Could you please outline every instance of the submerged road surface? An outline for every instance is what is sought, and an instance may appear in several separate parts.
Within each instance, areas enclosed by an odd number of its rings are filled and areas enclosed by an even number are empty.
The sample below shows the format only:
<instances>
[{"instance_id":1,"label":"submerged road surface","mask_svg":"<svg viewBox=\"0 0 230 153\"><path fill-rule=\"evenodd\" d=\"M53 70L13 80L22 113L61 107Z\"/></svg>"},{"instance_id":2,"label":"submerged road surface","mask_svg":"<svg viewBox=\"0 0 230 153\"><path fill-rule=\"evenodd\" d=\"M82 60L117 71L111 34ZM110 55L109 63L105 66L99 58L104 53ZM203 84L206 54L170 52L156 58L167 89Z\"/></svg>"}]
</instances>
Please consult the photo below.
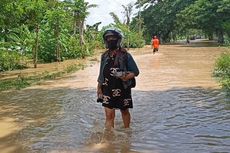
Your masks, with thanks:
<instances>
[{"instance_id":1,"label":"submerged road surface","mask_svg":"<svg viewBox=\"0 0 230 153\"><path fill-rule=\"evenodd\" d=\"M140 74L137 78L137 86L133 90L133 95L134 107L131 111L132 121L130 129L124 129L119 111L116 112L116 119L115 128L113 132L104 131L104 111L100 104L96 102L96 82L99 69L99 63L94 61L89 62L88 67L62 79L44 82L42 85L30 87L19 91L4 92L0 93L0 152L5 153L212 153L225 153L230 152L230 101L220 89L219 85L212 76L213 68L216 59L221 53L223 49L215 47L189 46L169 45L167 46L161 46L160 51L153 55L151 48L147 48L131 51L140 69Z\"/></svg>"}]
</instances>

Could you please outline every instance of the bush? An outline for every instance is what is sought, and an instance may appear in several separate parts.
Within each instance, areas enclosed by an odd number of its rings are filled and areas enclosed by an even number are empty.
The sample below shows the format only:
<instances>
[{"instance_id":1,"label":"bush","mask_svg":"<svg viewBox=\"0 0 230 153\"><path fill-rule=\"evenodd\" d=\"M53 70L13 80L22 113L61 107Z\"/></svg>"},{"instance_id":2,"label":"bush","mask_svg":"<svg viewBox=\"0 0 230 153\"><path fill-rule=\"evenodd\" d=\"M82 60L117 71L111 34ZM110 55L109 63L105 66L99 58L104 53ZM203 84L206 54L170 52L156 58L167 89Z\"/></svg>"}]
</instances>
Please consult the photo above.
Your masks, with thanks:
<instances>
[{"instance_id":1,"label":"bush","mask_svg":"<svg viewBox=\"0 0 230 153\"><path fill-rule=\"evenodd\" d=\"M225 46L230 46L230 38L228 37L226 37L225 40Z\"/></svg>"},{"instance_id":2,"label":"bush","mask_svg":"<svg viewBox=\"0 0 230 153\"><path fill-rule=\"evenodd\" d=\"M69 41L65 49L62 54L62 56L66 59L72 59L79 58L83 58L92 54L94 48L94 44L92 43L87 43L86 41L86 44L82 46L80 44L80 40L76 37L71 37L69 40Z\"/></svg>"},{"instance_id":3,"label":"bush","mask_svg":"<svg viewBox=\"0 0 230 153\"><path fill-rule=\"evenodd\" d=\"M51 29L44 29L46 30L41 30L40 37L41 42L40 40L40 46L38 52L38 58L39 62L46 62L44 63L52 62L56 61L55 51L56 47L56 41L54 37L49 30Z\"/></svg>"},{"instance_id":4,"label":"bush","mask_svg":"<svg viewBox=\"0 0 230 153\"><path fill-rule=\"evenodd\" d=\"M220 83L221 83L223 87L229 91L230 91L230 53L224 53L226 54L222 54L221 57L218 58L216 62L215 68L214 75L220 79Z\"/></svg>"},{"instance_id":5,"label":"bush","mask_svg":"<svg viewBox=\"0 0 230 153\"><path fill-rule=\"evenodd\" d=\"M137 33L132 32L130 38L130 47L133 48L140 48L144 46L145 44L145 42L142 36L141 36Z\"/></svg>"},{"instance_id":6,"label":"bush","mask_svg":"<svg viewBox=\"0 0 230 153\"><path fill-rule=\"evenodd\" d=\"M86 44L82 46L80 44L80 37L78 34L74 35L70 35L63 29L59 40L57 41L52 33L53 32L48 31L51 29L47 29L43 31L42 31L40 35L41 35L41 39L40 48L38 52L38 58L40 62L45 62L45 63L58 61L57 60L56 53L57 43L59 43L59 48L61 59L61 61L70 59L83 58L92 54L93 50L95 47L93 43L88 43L87 40L85 40Z\"/></svg>"},{"instance_id":7,"label":"bush","mask_svg":"<svg viewBox=\"0 0 230 153\"><path fill-rule=\"evenodd\" d=\"M11 70L20 69L26 68L26 58L22 56L17 52L13 51L10 51L0 50L0 71L7 71Z\"/></svg>"}]
</instances>

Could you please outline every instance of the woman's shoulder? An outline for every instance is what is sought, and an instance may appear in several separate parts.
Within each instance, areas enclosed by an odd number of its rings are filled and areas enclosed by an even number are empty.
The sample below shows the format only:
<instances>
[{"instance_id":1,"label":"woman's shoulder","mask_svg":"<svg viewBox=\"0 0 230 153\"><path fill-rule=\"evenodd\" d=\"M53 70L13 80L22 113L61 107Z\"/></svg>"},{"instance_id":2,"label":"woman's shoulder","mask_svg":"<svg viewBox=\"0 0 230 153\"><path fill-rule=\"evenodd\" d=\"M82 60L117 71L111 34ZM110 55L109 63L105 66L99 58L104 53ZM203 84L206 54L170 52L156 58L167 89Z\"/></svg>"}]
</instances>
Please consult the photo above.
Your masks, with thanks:
<instances>
[{"instance_id":1,"label":"woman's shoulder","mask_svg":"<svg viewBox=\"0 0 230 153\"><path fill-rule=\"evenodd\" d=\"M110 50L107 50L101 54L101 57L106 57L108 55L109 51Z\"/></svg>"},{"instance_id":2,"label":"woman's shoulder","mask_svg":"<svg viewBox=\"0 0 230 153\"><path fill-rule=\"evenodd\" d=\"M127 53L127 50L125 48L121 48L120 51L126 53Z\"/></svg>"},{"instance_id":3,"label":"woman's shoulder","mask_svg":"<svg viewBox=\"0 0 230 153\"><path fill-rule=\"evenodd\" d=\"M123 48L121 48L120 51L124 54L128 56L132 56L131 55L128 51L127 49Z\"/></svg>"}]
</instances>

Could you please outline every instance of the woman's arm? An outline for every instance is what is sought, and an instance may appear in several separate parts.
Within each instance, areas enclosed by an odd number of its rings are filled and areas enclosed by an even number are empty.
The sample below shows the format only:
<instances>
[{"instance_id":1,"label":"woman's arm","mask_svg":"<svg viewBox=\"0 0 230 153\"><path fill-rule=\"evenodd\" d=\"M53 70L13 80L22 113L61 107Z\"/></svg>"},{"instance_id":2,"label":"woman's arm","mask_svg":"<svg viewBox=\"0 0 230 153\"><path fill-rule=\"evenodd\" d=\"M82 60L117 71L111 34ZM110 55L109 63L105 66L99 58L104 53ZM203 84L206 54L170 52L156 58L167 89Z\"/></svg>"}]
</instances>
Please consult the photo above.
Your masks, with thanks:
<instances>
[{"instance_id":1,"label":"woman's arm","mask_svg":"<svg viewBox=\"0 0 230 153\"><path fill-rule=\"evenodd\" d=\"M138 76L139 74L139 70L136 63L133 58L132 55L128 53L127 67L127 71L130 72L134 73L134 76Z\"/></svg>"},{"instance_id":2,"label":"woman's arm","mask_svg":"<svg viewBox=\"0 0 230 153\"><path fill-rule=\"evenodd\" d=\"M102 98L103 93L102 92L102 88L100 83L98 83L97 88L97 96L98 98Z\"/></svg>"},{"instance_id":3,"label":"woman's arm","mask_svg":"<svg viewBox=\"0 0 230 153\"><path fill-rule=\"evenodd\" d=\"M121 77L120 77L123 81L127 81L133 78L134 78L134 77L139 75L139 70L132 56L130 55L132 54L126 53L128 54L127 57L128 55L127 64L127 71L126 75L125 75Z\"/></svg>"}]
</instances>

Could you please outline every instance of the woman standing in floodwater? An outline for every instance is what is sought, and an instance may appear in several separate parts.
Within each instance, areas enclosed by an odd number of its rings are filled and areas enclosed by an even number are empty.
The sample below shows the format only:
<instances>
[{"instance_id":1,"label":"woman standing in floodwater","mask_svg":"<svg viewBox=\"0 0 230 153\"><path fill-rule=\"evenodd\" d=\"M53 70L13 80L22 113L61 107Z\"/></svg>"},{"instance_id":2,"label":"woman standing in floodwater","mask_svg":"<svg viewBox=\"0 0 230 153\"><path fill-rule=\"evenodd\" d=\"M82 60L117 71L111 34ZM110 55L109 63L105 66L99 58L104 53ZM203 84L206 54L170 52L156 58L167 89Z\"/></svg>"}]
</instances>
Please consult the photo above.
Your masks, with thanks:
<instances>
[{"instance_id":1,"label":"woman standing in floodwater","mask_svg":"<svg viewBox=\"0 0 230 153\"><path fill-rule=\"evenodd\" d=\"M129 128L130 124L131 117L129 112L129 108L133 108L132 98L131 93L131 88L135 87L135 77L138 76L139 72L138 68L132 56L123 48L121 48L122 34L120 31L112 29L105 31L103 37L107 50L103 53L101 57L100 70L98 80L98 85L97 89L98 101L102 102L102 106L104 106L106 119L105 124L105 129L111 130L114 126L115 113L115 109L120 109L124 125L125 128Z\"/></svg>"}]
</instances>

